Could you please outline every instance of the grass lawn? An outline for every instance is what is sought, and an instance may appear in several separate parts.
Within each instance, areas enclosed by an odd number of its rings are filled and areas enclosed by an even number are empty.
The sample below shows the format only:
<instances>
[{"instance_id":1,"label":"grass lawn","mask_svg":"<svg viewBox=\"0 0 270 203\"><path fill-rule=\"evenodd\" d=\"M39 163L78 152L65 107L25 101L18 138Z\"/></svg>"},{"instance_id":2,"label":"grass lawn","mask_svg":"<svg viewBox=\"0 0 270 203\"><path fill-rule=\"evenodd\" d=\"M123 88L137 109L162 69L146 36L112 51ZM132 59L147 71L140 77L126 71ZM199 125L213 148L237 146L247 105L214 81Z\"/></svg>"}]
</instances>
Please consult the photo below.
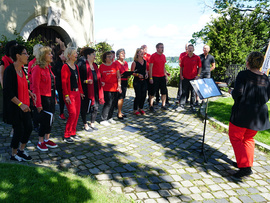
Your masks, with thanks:
<instances>
[{"instance_id":1,"label":"grass lawn","mask_svg":"<svg viewBox=\"0 0 270 203\"><path fill-rule=\"evenodd\" d=\"M214 101L210 101L208 107L208 115L214 118L227 125L229 124L229 121L231 113L231 109L233 104L233 100L232 97L227 97L225 98L220 98ZM264 131L260 131L256 134L255 138L256 140L266 144L269 145L270 145L270 130L266 130ZM268 103L267 102L268 108L269 111L270 109L270 104Z\"/></svg>"},{"instance_id":2,"label":"grass lawn","mask_svg":"<svg viewBox=\"0 0 270 203\"><path fill-rule=\"evenodd\" d=\"M111 192L105 187L88 177L83 178L67 172L57 172L47 168L26 166L19 164L12 164L0 163L0 202L60 202L71 203L84 202L116 203L123 202L132 202L126 199L125 196L114 193L116 192Z\"/></svg>"}]
</instances>

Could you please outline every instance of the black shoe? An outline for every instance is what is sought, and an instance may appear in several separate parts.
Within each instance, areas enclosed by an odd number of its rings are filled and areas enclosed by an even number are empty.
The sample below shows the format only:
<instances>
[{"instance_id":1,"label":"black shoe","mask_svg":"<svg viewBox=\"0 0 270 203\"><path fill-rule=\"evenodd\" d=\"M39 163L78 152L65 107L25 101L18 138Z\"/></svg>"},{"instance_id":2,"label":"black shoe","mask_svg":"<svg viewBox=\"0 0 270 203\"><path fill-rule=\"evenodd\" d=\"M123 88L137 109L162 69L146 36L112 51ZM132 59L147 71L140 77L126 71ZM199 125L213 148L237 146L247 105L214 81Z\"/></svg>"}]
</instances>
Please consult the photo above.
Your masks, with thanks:
<instances>
[{"instance_id":1,"label":"black shoe","mask_svg":"<svg viewBox=\"0 0 270 203\"><path fill-rule=\"evenodd\" d=\"M236 162L232 161L232 166L235 166L233 167L238 168L238 166Z\"/></svg>"},{"instance_id":2,"label":"black shoe","mask_svg":"<svg viewBox=\"0 0 270 203\"><path fill-rule=\"evenodd\" d=\"M165 106L163 106L162 105L161 110L167 110L169 109Z\"/></svg>"},{"instance_id":3,"label":"black shoe","mask_svg":"<svg viewBox=\"0 0 270 203\"><path fill-rule=\"evenodd\" d=\"M241 168L231 177L233 180L240 181L243 177L248 176L254 173L252 172L251 167L244 167L246 168Z\"/></svg>"},{"instance_id":4,"label":"black shoe","mask_svg":"<svg viewBox=\"0 0 270 203\"><path fill-rule=\"evenodd\" d=\"M155 105L155 106L159 104L159 102L158 101L154 101L153 105Z\"/></svg>"},{"instance_id":5,"label":"black shoe","mask_svg":"<svg viewBox=\"0 0 270 203\"><path fill-rule=\"evenodd\" d=\"M181 101L177 100L176 99L175 104L179 104L180 102Z\"/></svg>"},{"instance_id":6,"label":"black shoe","mask_svg":"<svg viewBox=\"0 0 270 203\"><path fill-rule=\"evenodd\" d=\"M76 141L80 141L81 139L78 135L74 135L70 137L72 138L72 139Z\"/></svg>"},{"instance_id":7,"label":"black shoe","mask_svg":"<svg viewBox=\"0 0 270 203\"><path fill-rule=\"evenodd\" d=\"M64 138L64 140L63 138L64 142L69 143L74 143L74 140L70 138Z\"/></svg>"},{"instance_id":8,"label":"black shoe","mask_svg":"<svg viewBox=\"0 0 270 203\"><path fill-rule=\"evenodd\" d=\"M27 161L31 161L32 159L33 158L29 155L28 154L26 151L20 151L18 148L17 155L23 159L21 160Z\"/></svg>"},{"instance_id":9,"label":"black shoe","mask_svg":"<svg viewBox=\"0 0 270 203\"><path fill-rule=\"evenodd\" d=\"M122 114L122 117L126 118L127 116L124 114Z\"/></svg>"},{"instance_id":10,"label":"black shoe","mask_svg":"<svg viewBox=\"0 0 270 203\"><path fill-rule=\"evenodd\" d=\"M124 118L124 116L121 116L121 117L117 115L117 118L121 120L125 119Z\"/></svg>"},{"instance_id":11,"label":"black shoe","mask_svg":"<svg viewBox=\"0 0 270 203\"><path fill-rule=\"evenodd\" d=\"M10 157L10 160L17 161L21 162L22 161L24 160L19 156L17 154L15 155Z\"/></svg>"},{"instance_id":12,"label":"black shoe","mask_svg":"<svg viewBox=\"0 0 270 203\"><path fill-rule=\"evenodd\" d=\"M149 110L151 111L149 112L153 112L154 114L155 110L153 106L150 106Z\"/></svg>"}]
</instances>

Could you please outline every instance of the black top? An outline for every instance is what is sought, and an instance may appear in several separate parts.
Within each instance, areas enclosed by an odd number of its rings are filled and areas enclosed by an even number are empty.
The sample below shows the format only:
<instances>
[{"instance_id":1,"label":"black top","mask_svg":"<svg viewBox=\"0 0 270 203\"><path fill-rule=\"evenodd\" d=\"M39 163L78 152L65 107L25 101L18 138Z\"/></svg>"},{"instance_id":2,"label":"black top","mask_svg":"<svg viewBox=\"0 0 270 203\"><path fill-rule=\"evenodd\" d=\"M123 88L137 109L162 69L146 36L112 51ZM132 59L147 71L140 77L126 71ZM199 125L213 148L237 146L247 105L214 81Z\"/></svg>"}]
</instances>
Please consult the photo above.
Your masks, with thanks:
<instances>
[{"instance_id":1,"label":"black top","mask_svg":"<svg viewBox=\"0 0 270 203\"><path fill-rule=\"evenodd\" d=\"M18 89L17 74L13 63L5 69L3 79L3 87L4 85L3 92L3 120L5 123L12 124L16 119L14 118L20 116L22 111L21 110L18 106L11 101L12 98L17 97L18 99Z\"/></svg>"},{"instance_id":2,"label":"black top","mask_svg":"<svg viewBox=\"0 0 270 203\"><path fill-rule=\"evenodd\" d=\"M73 90L78 88L78 72L76 67L75 66L75 70L74 70L68 65L69 68L71 73L70 79L71 87L71 91L75 91Z\"/></svg>"},{"instance_id":3,"label":"black top","mask_svg":"<svg viewBox=\"0 0 270 203\"><path fill-rule=\"evenodd\" d=\"M270 83L268 77L265 75L258 75L254 73L249 70L239 72L237 76L234 89L232 92L232 96L234 100L234 104L232 108L230 122L235 125L241 127L250 129L258 131L262 131L270 128L268 110L267 103L270 97Z\"/></svg>"},{"instance_id":4,"label":"black top","mask_svg":"<svg viewBox=\"0 0 270 203\"><path fill-rule=\"evenodd\" d=\"M97 75L95 70L92 70L93 80L94 88L95 102L95 103L99 104L99 97L98 82Z\"/></svg>"},{"instance_id":5,"label":"black top","mask_svg":"<svg viewBox=\"0 0 270 203\"><path fill-rule=\"evenodd\" d=\"M63 62L59 60L55 63L55 64L52 70L53 70L53 72L55 76L56 85L62 86L61 75L61 71L63 64Z\"/></svg>"},{"instance_id":6,"label":"black top","mask_svg":"<svg viewBox=\"0 0 270 203\"><path fill-rule=\"evenodd\" d=\"M138 73L144 76L145 79L146 69L146 62L147 61L143 60L144 61L143 65L137 61L134 61L136 64L134 71L134 73ZM139 78L138 77L134 77L134 80L139 80Z\"/></svg>"},{"instance_id":7,"label":"black top","mask_svg":"<svg viewBox=\"0 0 270 203\"><path fill-rule=\"evenodd\" d=\"M206 58L205 59L205 55L203 54L199 55L199 56L201 60L202 67L201 72L204 73L210 73L211 65L213 63L215 63L215 60L213 56L209 54L208 54Z\"/></svg>"}]
</instances>

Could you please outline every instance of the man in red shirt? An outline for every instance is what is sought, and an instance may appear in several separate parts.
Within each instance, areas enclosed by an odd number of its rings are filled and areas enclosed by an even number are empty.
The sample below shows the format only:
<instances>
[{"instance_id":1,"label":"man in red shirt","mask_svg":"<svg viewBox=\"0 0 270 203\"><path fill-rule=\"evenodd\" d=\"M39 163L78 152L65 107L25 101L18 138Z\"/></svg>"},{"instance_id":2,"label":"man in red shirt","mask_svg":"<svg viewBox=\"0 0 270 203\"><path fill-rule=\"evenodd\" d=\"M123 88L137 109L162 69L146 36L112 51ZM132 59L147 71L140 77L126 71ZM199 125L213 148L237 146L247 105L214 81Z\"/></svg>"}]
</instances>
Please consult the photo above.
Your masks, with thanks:
<instances>
[{"instance_id":1,"label":"man in red shirt","mask_svg":"<svg viewBox=\"0 0 270 203\"><path fill-rule=\"evenodd\" d=\"M180 68L180 80L182 80L182 93L180 97L180 107L176 109L179 110L183 110L186 101L186 97L189 95L189 91L191 93L191 97L190 104L191 109L194 110L193 106L195 102L195 92L191 84L190 85L190 81L195 79L199 79L201 71L201 62L200 57L194 54L194 46L190 43L188 46L188 55L183 57L181 61Z\"/></svg>"},{"instance_id":2,"label":"man in red shirt","mask_svg":"<svg viewBox=\"0 0 270 203\"><path fill-rule=\"evenodd\" d=\"M158 43L156 46L156 53L152 54L150 58L149 65L149 81L150 87L149 85L150 105L150 110L151 112L155 112L154 108L153 107L154 96L156 92L160 89L161 89L161 95L162 105L161 109L163 110L167 110L167 107L165 106L166 100L166 96L167 90L166 86L167 80L167 76L165 68L166 58L164 54L163 53L164 49L164 45L162 43Z\"/></svg>"},{"instance_id":3,"label":"man in red shirt","mask_svg":"<svg viewBox=\"0 0 270 203\"><path fill-rule=\"evenodd\" d=\"M177 104L180 103L180 97L182 93L182 81L180 78L179 82L177 96L177 100L176 102ZM188 42L185 46L185 50L187 51L181 53L179 57L179 67L180 67L182 59L183 59L183 57L188 55L188 44L189 46Z\"/></svg>"}]
</instances>

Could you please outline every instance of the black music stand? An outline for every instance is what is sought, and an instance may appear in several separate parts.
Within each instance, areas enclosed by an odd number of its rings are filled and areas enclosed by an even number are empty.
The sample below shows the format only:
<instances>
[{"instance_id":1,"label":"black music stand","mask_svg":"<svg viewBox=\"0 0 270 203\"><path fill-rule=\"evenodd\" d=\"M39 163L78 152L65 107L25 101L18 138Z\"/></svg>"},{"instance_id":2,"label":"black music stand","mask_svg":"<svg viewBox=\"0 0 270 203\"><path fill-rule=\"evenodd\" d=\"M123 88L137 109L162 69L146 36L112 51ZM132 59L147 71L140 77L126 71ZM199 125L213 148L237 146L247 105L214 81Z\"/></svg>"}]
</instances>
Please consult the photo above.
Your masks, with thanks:
<instances>
[{"instance_id":1,"label":"black music stand","mask_svg":"<svg viewBox=\"0 0 270 203\"><path fill-rule=\"evenodd\" d=\"M221 96L222 94L220 90L212 78L203 78L205 79L191 80L190 82L194 89L197 94L201 100L206 99L207 99L206 104L205 114L204 119L204 125L203 136L201 153L203 156L206 163L207 161L205 157L204 149L205 135L207 119L208 102L208 98L212 97Z\"/></svg>"}]
</instances>

